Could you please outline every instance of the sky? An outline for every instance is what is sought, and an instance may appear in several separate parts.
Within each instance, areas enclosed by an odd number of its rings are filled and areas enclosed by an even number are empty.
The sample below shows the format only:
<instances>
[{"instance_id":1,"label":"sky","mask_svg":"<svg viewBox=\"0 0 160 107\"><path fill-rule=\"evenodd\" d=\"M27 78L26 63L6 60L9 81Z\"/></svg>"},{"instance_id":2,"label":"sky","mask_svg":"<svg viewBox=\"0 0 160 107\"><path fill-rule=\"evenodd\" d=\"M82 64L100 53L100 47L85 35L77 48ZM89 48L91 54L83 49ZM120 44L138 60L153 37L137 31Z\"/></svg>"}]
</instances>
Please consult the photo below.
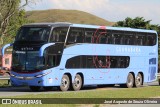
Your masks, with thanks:
<instances>
[{"instance_id":1,"label":"sky","mask_svg":"<svg viewBox=\"0 0 160 107\"><path fill-rule=\"evenodd\" d=\"M63 9L68 10L72 9L73 10L77 10L84 11L90 13L107 20L110 21L115 22L123 20L127 17L136 18L134 17L140 16L138 17L143 17L147 20L152 20L151 23L152 24L159 24L160 26L160 0L31 0L35 2L32 2L28 4L30 5L25 8L27 11L38 10L58 9Z\"/></svg>"}]
</instances>

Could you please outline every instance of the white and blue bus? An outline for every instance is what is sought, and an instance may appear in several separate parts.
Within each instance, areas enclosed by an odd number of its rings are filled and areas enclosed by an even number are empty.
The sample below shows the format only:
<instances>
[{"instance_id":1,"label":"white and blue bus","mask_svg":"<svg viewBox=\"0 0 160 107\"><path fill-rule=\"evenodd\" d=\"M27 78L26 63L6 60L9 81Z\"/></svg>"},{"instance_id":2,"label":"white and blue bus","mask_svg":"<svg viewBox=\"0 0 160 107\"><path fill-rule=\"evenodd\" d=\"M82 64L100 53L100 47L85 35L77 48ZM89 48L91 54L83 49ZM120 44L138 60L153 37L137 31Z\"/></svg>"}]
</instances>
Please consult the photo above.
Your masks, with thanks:
<instances>
[{"instance_id":1,"label":"white and blue bus","mask_svg":"<svg viewBox=\"0 0 160 107\"><path fill-rule=\"evenodd\" d=\"M4 51L8 46L13 46L12 58L11 83L14 86L21 86L25 85L29 86L31 90L38 91L42 87L46 90L50 90L53 86L59 87L62 91L66 91L72 89L76 91L87 85L96 85L101 86L118 84L123 87L127 87L129 88L142 86L144 82L151 82L157 80L158 58L158 39L157 32L152 30L135 29L131 28L115 27L100 26L92 25L77 24L58 22L56 23L39 23L29 24L22 26L18 32L13 44L8 44L4 46L2 50L2 54L4 55Z\"/></svg>"}]
</instances>

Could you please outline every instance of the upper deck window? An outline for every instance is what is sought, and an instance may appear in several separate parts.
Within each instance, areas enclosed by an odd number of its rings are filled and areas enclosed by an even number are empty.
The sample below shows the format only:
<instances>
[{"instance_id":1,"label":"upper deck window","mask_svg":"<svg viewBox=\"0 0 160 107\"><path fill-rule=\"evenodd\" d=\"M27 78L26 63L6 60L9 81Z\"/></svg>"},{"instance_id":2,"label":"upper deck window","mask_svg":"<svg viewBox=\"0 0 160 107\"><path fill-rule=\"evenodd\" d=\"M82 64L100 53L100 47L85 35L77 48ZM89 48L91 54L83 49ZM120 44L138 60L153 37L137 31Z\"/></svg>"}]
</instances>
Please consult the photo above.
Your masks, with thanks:
<instances>
[{"instance_id":1,"label":"upper deck window","mask_svg":"<svg viewBox=\"0 0 160 107\"><path fill-rule=\"evenodd\" d=\"M83 33L81 28L71 28L68 36L67 42L68 46L69 44L78 43L83 43L84 39L82 38L84 38Z\"/></svg>"},{"instance_id":2,"label":"upper deck window","mask_svg":"<svg viewBox=\"0 0 160 107\"><path fill-rule=\"evenodd\" d=\"M66 36L67 35L68 27L56 27L58 28L54 28L50 38L50 42L63 42L64 44Z\"/></svg>"},{"instance_id":3,"label":"upper deck window","mask_svg":"<svg viewBox=\"0 0 160 107\"><path fill-rule=\"evenodd\" d=\"M50 32L51 28L49 27L22 27L19 31L16 38L16 41L48 41L48 39Z\"/></svg>"}]
</instances>

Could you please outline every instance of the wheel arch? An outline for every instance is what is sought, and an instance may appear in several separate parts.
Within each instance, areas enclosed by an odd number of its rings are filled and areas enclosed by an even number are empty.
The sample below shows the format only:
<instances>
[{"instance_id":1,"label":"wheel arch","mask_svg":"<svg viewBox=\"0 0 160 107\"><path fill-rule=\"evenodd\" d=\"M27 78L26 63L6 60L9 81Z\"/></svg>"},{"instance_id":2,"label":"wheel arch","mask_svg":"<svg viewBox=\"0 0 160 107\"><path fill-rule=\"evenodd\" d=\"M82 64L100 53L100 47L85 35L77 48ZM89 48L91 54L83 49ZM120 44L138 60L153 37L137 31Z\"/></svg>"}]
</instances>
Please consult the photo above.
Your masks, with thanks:
<instances>
[{"instance_id":1,"label":"wheel arch","mask_svg":"<svg viewBox=\"0 0 160 107\"><path fill-rule=\"evenodd\" d=\"M134 83L132 84L135 84L135 77L136 79L135 74L133 71L128 72L132 74L134 79Z\"/></svg>"},{"instance_id":2,"label":"wheel arch","mask_svg":"<svg viewBox=\"0 0 160 107\"><path fill-rule=\"evenodd\" d=\"M67 72L62 75L67 75L69 78L70 82L72 82L72 75L68 72Z\"/></svg>"},{"instance_id":3,"label":"wheel arch","mask_svg":"<svg viewBox=\"0 0 160 107\"><path fill-rule=\"evenodd\" d=\"M142 86L144 82L144 73L141 71L137 72L140 73L142 77ZM138 74L137 73L137 75L138 75Z\"/></svg>"},{"instance_id":4,"label":"wheel arch","mask_svg":"<svg viewBox=\"0 0 160 107\"><path fill-rule=\"evenodd\" d=\"M132 71L128 72L131 73L133 76L135 80L135 73Z\"/></svg>"},{"instance_id":5,"label":"wheel arch","mask_svg":"<svg viewBox=\"0 0 160 107\"><path fill-rule=\"evenodd\" d=\"M82 88L84 84L84 76L82 72L78 72L77 74L79 74L81 76L82 80Z\"/></svg>"}]
</instances>

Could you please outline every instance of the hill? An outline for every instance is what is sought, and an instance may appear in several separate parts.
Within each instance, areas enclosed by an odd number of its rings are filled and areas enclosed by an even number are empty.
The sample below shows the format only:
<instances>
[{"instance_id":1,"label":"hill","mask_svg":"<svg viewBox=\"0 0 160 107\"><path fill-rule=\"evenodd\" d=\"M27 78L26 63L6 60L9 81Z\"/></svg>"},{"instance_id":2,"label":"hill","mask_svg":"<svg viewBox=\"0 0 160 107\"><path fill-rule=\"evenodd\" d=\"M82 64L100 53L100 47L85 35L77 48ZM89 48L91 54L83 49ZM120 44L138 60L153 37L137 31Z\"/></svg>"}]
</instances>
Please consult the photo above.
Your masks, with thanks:
<instances>
[{"instance_id":1,"label":"hill","mask_svg":"<svg viewBox=\"0 0 160 107\"><path fill-rule=\"evenodd\" d=\"M28 19L33 21L34 22L69 22L74 23L89 24L102 25L106 25L110 26L114 24L113 22L109 22L109 21L103 19L89 13L81 11L75 10L66 10L54 9L52 10L47 10L33 11L29 11L27 12L27 16L26 16Z\"/></svg>"}]
</instances>

